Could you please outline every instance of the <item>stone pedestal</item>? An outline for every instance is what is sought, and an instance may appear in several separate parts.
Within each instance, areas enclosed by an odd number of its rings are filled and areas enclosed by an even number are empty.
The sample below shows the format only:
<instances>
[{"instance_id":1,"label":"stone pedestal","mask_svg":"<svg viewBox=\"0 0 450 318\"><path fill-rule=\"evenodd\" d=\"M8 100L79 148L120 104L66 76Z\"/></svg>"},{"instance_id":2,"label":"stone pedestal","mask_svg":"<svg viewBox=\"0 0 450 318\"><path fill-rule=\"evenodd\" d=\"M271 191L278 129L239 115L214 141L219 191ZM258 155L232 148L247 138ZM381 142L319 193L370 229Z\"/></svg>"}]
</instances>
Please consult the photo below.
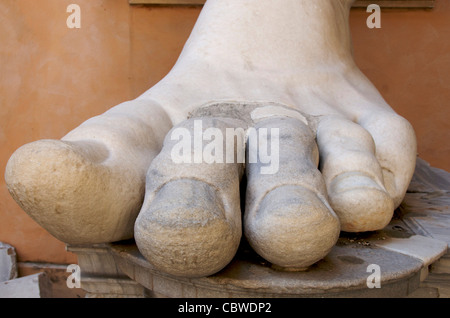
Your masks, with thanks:
<instances>
[{"instance_id":1,"label":"stone pedestal","mask_svg":"<svg viewBox=\"0 0 450 318\"><path fill-rule=\"evenodd\" d=\"M381 231L358 234L350 234L342 233L338 243L326 257L305 271L299 272L290 272L278 270L254 253L243 240L236 256L232 262L220 272L212 276L197 279L174 277L157 270L141 255L133 240L92 246L67 246L68 250L77 253L81 270L81 286L91 297L255 297L410 297L427 295L431 297L447 297L450 273L447 250L450 239L450 211L449 206L450 174L438 169L432 168L425 162L419 159L414 177L403 203L397 211L391 223Z\"/></svg>"},{"instance_id":2,"label":"stone pedestal","mask_svg":"<svg viewBox=\"0 0 450 318\"><path fill-rule=\"evenodd\" d=\"M67 250L74 253L78 256L78 261L81 271L81 287L87 292L86 297L99 297L103 298L128 297L145 297L146 293L145 288L140 284L132 280L119 269L115 259L110 250L110 245L106 244L98 244L90 246L67 246Z\"/></svg>"}]
</instances>

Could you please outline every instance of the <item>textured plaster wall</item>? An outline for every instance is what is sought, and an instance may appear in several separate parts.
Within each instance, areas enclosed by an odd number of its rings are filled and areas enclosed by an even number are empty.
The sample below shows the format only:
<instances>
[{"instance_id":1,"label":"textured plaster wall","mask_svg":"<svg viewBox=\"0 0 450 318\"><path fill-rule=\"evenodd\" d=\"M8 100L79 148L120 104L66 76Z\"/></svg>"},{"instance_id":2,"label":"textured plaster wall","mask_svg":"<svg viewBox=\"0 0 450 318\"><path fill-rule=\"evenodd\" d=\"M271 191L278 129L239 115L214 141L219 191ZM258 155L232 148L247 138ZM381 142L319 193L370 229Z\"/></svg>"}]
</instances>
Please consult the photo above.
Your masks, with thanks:
<instances>
[{"instance_id":1,"label":"textured plaster wall","mask_svg":"<svg viewBox=\"0 0 450 318\"><path fill-rule=\"evenodd\" d=\"M200 12L199 7L130 7L127 0L1 0L0 5L0 113L0 219L0 240L16 247L19 261L46 262L63 264L76 262L76 257L66 251L63 243L55 239L26 215L11 198L5 186L3 174L6 163L13 151L25 143L44 138L60 138L88 118L103 112L112 106L138 96L162 78L173 65ZM367 29L365 22L368 15L364 10L353 10L351 16L356 61L366 75L370 78L393 108L412 123L418 136L419 155L436 167L450 171L449 119L450 99L450 0L437 0L435 10L398 10L382 11L382 29ZM67 29L67 5L77 3L81 9L81 29Z\"/></svg>"}]
</instances>

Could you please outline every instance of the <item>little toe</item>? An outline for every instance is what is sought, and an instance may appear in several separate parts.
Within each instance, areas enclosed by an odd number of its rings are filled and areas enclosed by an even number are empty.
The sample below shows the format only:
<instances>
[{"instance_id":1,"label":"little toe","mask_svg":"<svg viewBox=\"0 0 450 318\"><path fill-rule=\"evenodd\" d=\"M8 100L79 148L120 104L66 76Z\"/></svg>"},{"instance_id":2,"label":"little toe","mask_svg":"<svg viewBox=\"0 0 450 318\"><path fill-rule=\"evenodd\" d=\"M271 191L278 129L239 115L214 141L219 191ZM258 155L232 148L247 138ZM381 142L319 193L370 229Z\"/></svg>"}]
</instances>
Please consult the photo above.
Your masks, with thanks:
<instances>
[{"instance_id":1,"label":"little toe","mask_svg":"<svg viewBox=\"0 0 450 318\"><path fill-rule=\"evenodd\" d=\"M415 166L417 154L417 144L414 130L410 123L402 117L392 112L382 111L377 112L369 112L358 120L359 124L370 133L374 141L376 148L376 157L381 166L386 189L394 201L394 208L398 207L401 203L405 195L415 170Z\"/></svg>"}]
</instances>

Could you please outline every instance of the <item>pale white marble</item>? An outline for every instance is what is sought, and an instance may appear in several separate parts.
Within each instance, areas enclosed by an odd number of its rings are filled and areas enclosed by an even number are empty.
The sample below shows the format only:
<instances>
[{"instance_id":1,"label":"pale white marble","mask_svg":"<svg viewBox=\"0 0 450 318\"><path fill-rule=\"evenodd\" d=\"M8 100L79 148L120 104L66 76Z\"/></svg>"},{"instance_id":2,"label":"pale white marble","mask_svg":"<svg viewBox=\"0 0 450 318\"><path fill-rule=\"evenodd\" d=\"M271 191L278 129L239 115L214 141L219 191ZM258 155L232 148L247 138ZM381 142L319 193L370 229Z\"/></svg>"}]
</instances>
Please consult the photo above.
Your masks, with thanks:
<instances>
[{"instance_id":1,"label":"pale white marble","mask_svg":"<svg viewBox=\"0 0 450 318\"><path fill-rule=\"evenodd\" d=\"M58 239L71 244L110 242L135 237L139 248L152 264L163 271L182 276L204 276L216 272L228 264L236 251L243 229L254 249L273 264L287 269L304 269L325 256L335 243L340 230L357 232L381 229L389 222L396 207L401 203L414 171L416 156L416 143L413 128L388 105L376 89L357 67L353 59L348 17L352 0L247 0L208 0L175 66L160 82L136 99L119 105L96 117L89 119L60 140L42 140L23 146L14 153L7 165L5 176L8 188L14 198L28 214ZM175 164L169 154L174 144L169 132L175 125L195 133L195 127L186 119L202 105L234 100L237 105L252 103L255 122L240 123L241 119L202 118L205 128L215 128L225 133L227 128L279 129L279 139L271 139L270 145L279 150L272 174L263 174L259 163L231 164ZM249 180L245 211L240 211L239 181L245 171ZM267 109L268 102L293 110L277 112L275 108ZM244 224L240 224L241 212L245 213Z\"/></svg>"}]
</instances>

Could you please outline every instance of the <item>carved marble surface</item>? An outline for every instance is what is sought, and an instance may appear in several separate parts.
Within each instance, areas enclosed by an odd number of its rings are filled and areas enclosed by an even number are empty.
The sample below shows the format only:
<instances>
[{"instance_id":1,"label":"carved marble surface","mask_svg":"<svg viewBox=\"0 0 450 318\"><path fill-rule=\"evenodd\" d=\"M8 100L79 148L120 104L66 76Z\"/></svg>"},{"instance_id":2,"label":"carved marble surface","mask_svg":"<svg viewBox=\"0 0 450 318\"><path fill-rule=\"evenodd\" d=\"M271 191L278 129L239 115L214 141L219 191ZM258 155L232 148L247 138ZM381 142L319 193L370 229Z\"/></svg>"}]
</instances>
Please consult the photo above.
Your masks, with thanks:
<instances>
[{"instance_id":1,"label":"carved marble surface","mask_svg":"<svg viewBox=\"0 0 450 318\"><path fill-rule=\"evenodd\" d=\"M450 211L449 207L450 173L430 167L425 161L418 159L415 174L404 201L390 224L381 231L360 234L354 233L341 233L338 243L327 256L306 271L292 272L279 270L253 252L243 240L235 258L224 270L212 276L201 278L182 278L172 276L157 270L141 255L133 240L101 245L94 248L85 246L68 246L69 250L74 251L79 257L82 270L88 267L99 270L85 270L81 280L89 283L84 285L92 291L99 290L92 286L93 277L104 277L104 273L120 280L122 285L126 280L138 290L134 296L147 297L163 296L170 297L361 297L405 297L410 295L422 285L438 287L427 282L428 269L442 261L446 264L448 256L447 247L450 240ZM367 270L370 264L379 265L381 272L380 288L368 288L367 280L371 272ZM103 260L91 256L96 253L103 256ZM444 271L449 269L441 265L440 269ZM109 270L102 268L106 263Z\"/></svg>"}]
</instances>

